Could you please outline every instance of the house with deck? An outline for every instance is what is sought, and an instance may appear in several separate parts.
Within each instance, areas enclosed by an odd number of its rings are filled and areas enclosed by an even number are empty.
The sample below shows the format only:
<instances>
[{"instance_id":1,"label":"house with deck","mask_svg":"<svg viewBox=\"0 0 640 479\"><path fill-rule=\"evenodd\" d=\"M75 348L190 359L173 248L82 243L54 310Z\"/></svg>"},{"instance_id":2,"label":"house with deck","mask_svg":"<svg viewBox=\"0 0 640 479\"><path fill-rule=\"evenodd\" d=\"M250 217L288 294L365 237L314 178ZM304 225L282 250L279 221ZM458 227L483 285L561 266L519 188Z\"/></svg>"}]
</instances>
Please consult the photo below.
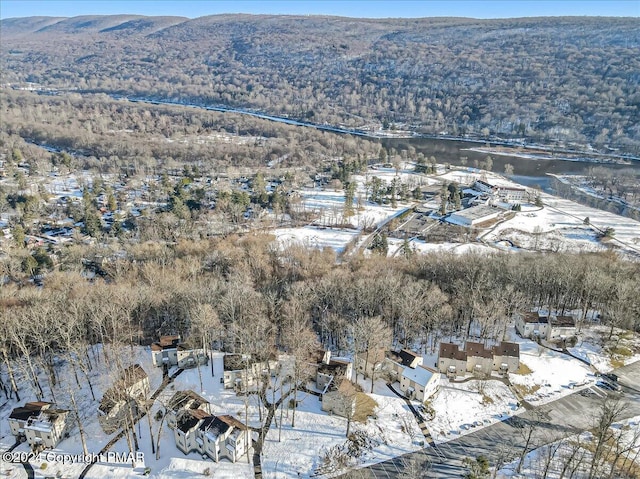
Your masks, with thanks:
<instances>
[{"instance_id":1,"label":"house with deck","mask_svg":"<svg viewBox=\"0 0 640 479\"><path fill-rule=\"evenodd\" d=\"M549 315L541 314L536 311L520 313L515 315L515 327L518 334L525 338L534 339L538 338L551 341L563 340L576 335L576 323L574 317L567 315Z\"/></svg>"},{"instance_id":2,"label":"house with deck","mask_svg":"<svg viewBox=\"0 0 640 479\"><path fill-rule=\"evenodd\" d=\"M176 391L166 405L166 414L165 419L169 427L173 429L177 422L177 417L180 412L192 410L201 410L209 414L212 414L211 404L204 398L191 390Z\"/></svg>"},{"instance_id":3,"label":"house with deck","mask_svg":"<svg viewBox=\"0 0 640 479\"><path fill-rule=\"evenodd\" d=\"M337 358L331 358L331 351L326 351L322 358L322 362L317 364L316 375L316 388L320 391L324 391L332 380L351 379L353 372L353 363L347 359Z\"/></svg>"},{"instance_id":4,"label":"house with deck","mask_svg":"<svg viewBox=\"0 0 640 479\"><path fill-rule=\"evenodd\" d=\"M238 392L243 392L257 385L262 377L268 376L272 376L278 371L278 362L273 356L263 360L247 354L225 354L223 361L224 368L223 379L224 387L228 389L234 389Z\"/></svg>"},{"instance_id":5,"label":"house with deck","mask_svg":"<svg viewBox=\"0 0 640 479\"><path fill-rule=\"evenodd\" d=\"M110 434L121 428L125 423L138 415L140 410L144 410L144 405L151 389L148 375L139 364L135 364L124 369L120 377L112 387L105 392L98 409L98 419L101 426L106 433Z\"/></svg>"}]
</instances>

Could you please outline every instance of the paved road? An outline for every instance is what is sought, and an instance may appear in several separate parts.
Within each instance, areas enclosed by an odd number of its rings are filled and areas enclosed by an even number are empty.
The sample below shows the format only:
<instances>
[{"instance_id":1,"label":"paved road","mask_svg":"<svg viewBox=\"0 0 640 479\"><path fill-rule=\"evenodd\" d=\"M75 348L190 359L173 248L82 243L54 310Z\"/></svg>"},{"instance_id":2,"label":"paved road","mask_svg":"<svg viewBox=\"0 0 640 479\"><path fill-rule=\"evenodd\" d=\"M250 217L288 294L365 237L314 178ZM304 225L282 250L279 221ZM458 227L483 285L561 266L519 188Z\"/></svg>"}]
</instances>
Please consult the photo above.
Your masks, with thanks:
<instances>
[{"instance_id":1,"label":"paved road","mask_svg":"<svg viewBox=\"0 0 640 479\"><path fill-rule=\"evenodd\" d=\"M507 455L510 461L517 458L524 447L526 440L525 435L530 429L529 425L534 423L535 427L530 445L542 445L585 430L589 427L606 391L599 388L598 394L582 395L577 392L547 404L448 442L436 445L365 468L350 471L342 476L344 479L403 478L413 476L407 468L421 471L422 477L449 479L462 477L466 471L461 461L466 457L475 458L484 454L493 466L501 455ZM640 362L615 370L622 388L622 394L609 393L610 397L619 397L629 405L625 412L626 417L640 415Z\"/></svg>"}]
</instances>

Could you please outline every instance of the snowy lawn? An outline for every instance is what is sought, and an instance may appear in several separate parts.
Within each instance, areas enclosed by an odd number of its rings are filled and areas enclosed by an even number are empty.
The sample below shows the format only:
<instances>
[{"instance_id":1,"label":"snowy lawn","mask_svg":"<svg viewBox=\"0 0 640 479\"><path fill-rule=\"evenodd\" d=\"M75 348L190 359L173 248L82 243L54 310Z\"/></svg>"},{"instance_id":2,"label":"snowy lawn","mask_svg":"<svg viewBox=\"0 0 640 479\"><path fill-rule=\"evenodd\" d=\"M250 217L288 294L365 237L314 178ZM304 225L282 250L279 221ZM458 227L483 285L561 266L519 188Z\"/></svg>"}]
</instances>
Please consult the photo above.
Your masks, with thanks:
<instances>
[{"instance_id":1,"label":"snowy lawn","mask_svg":"<svg viewBox=\"0 0 640 479\"><path fill-rule=\"evenodd\" d=\"M492 380L485 381L473 380L463 383L448 382L443 378L440 390L436 397L430 404L436 412L434 420L427 421L427 426L435 442L444 442L454 439L459 435L468 433L476 428L497 422L509 416L518 412L517 399L506 385L498 381ZM477 421L482 424L472 425Z\"/></svg>"},{"instance_id":2,"label":"snowy lawn","mask_svg":"<svg viewBox=\"0 0 640 479\"><path fill-rule=\"evenodd\" d=\"M595 378L590 368L585 364L565 354L553 351L543 347L528 339L517 338L515 342L520 343L520 359L521 367L518 373L510 374L510 382L518 388L524 399L536 405L543 404L557 399L574 391L569 388L570 383L583 384L594 382Z\"/></svg>"}]
</instances>

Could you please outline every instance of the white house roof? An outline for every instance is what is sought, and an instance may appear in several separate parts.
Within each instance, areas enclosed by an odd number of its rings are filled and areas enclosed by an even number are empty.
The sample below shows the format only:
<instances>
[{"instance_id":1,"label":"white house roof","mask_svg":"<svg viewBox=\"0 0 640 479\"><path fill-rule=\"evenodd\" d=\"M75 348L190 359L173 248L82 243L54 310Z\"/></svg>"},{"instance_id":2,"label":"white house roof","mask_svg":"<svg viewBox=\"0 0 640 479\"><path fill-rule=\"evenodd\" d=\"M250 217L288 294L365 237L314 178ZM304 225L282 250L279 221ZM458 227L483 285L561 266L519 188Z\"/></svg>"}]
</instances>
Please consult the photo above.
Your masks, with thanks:
<instances>
[{"instance_id":1,"label":"white house roof","mask_svg":"<svg viewBox=\"0 0 640 479\"><path fill-rule=\"evenodd\" d=\"M403 376L419 385L426 386L434 375L439 374L439 373L433 370L429 369L421 365L413 369L406 366L403 371Z\"/></svg>"}]
</instances>

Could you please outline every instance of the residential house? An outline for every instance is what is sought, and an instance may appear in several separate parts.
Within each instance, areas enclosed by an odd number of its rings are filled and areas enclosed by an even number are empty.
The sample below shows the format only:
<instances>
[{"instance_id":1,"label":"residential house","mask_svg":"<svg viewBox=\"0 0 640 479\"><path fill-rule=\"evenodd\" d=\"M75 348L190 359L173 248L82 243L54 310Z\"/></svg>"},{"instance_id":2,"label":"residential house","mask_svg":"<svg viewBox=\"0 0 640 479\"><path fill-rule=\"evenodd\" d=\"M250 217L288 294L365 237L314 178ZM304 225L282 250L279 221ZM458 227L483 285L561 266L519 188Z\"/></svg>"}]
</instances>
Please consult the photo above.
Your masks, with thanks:
<instances>
[{"instance_id":1,"label":"residential house","mask_svg":"<svg viewBox=\"0 0 640 479\"><path fill-rule=\"evenodd\" d=\"M230 389L234 389L237 391L245 391L256 384L260 378L266 375L274 375L278 367L278 362L273 358L269 358L265 360L260 360L249 355L235 354L226 354L223 359L224 368L223 383L225 388Z\"/></svg>"},{"instance_id":2,"label":"residential house","mask_svg":"<svg viewBox=\"0 0 640 479\"><path fill-rule=\"evenodd\" d=\"M357 372L367 377L371 377L373 373L377 374L383 370L383 363L385 362L385 358L387 354L383 348L359 352L356 356L355 363Z\"/></svg>"},{"instance_id":3,"label":"residential house","mask_svg":"<svg viewBox=\"0 0 640 479\"><path fill-rule=\"evenodd\" d=\"M200 409L182 410L177 419L176 427L174 429L174 437L177 448L185 454L196 452L217 462L224 458L234 463L251 449L251 439L249 430L243 423L229 415L214 416Z\"/></svg>"},{"instance_id":4,"label":"residential house","mask_svg":"<svg viewBox=\"0 0 640 479\"><path fill-rule=\"evenodd\" d=\"M549 335L548 339L553 340L562 340L576 335L576 323L574 317L566 315L557 315L552 317L550 325Z\"/></svg>"},{"instance_id":5,"label":"residential house","mask_svg":"<svg viewBox=\"0 0 640 479\"><path fill-rule=\"evenodd\" d=\"M489 376L493 370L504 374L518 370L519 364L519 347L518 343L502 342L490 349L485 348L482 343L467 341L464 350L460 349L458 345L450 343L441 343L439 351L438 370L450 377L462 376L469 372L483 376Z\"/></svg>"},{"instance_id":6,"label":"residential house","mask_svg":"<svg viewBox=\"0 0 640 479\"><path fill-rule=\"evenodd\" d=\"M466 368L467 372L472 372L482 377L490 375L493 368L493 355L491 350L486 349L482 343L479 343L467 341L465 349L467 354L467 361Z\"/></svg>"},{"instance_id":7,"label":"residential house","mask_svg":"<svg viewBox=\"0 0 640 479\"><path fill-rule=\"evenodd\" d=\"M105 393L98 409L98 419L103 429L107 434L111 434L120 428L127 420L128 415L136 417L139 409L145 401L150 391L150 385L148 376L144 370L138 363L125 369L117 382L109 389Z\"/></svg>"},{"instance_id":8,"label":"residential house","mask_svg":"<svg viewBox=\"0 0 640 479\"><path fill-rule=\"evenodd\" d=\"M177 421L177 417L180 412L186 410L201 410L211 415L211 404L204 398L193 391L189 390L185 391L176 391L166 405L166 414L165 419L169 427L173 429L175 426Z\"/></svg>"},{"instance_id":9,"label":"residential house","mask_svg":"<svg viewBox=\"0 0 640 479\"><path fill-rule=\"evenodd\" d=\"M406 397L424 402L436 394L439 389L441 376L439 372L420 364L416 368L405 367L400 380L400 390L404 393Z\"/></svg>"},{"instance_id":10,"label":"residential house","mask_svg":"<svg viewBox=\"0 0 640 479\"><path fill-rule=\"evenodd\" d=\"M395 379L400 377L405 367L415 368L423 363L423 357L407 349L403 349L399 351L387 351L383 360L375 362L370 359L376 355L370 353L368 357L365 353L359 354L356 359L357 370L366 376L370 377L374 370L376 374L383 372L388 372ZM381 357L378 353L377 357Z\"/></svg>"},{"instance_id":11,"label":"residential house","mask_svg":"<svg viewBox=\"0 0 640 479\"><path fill-rule=\"evenodd\" d=\"M182 343L179 335L172 335L170 336L161 336L158 342L153 343L151 347L153 364L158 367L165 366L169 367L176 366L184 369L208 363L208 358L205 352L202 348L194 348L186 343Z\"/></svg>"},{"instance_id":12,"label":"residential house","mask_svg":"<svg viewBox=\"0 0 640 479\"><path fill-rule=\"evenodd\" d=\"M439 371L450 377L463 376L465 375L467 368L467 353L463 350L459 349L458 345L450 343L440 343L438 366Z\"/></svg>"},{"instance_id":13,"label":"residential house","mask_svg":"<svg viewBox=\"0 0 640 479\"><path fill-rule=\"evenodd\" d=\"M319 390L324 392L330 382L336 378L343 379L351 379L353 372L353 366L351 361L339 358L331 358L331 352L327 351L325 355L323 355L323 361L317 365L316 376L316 388Z\"/></svg>"},{"instance_id":14,"label":"residential house","mask_svg":"<svg viewBox=\"0 0 640 479\"><path fill-rule=\"evenodd\" d=\"M66 432L68 411L54 408L52 403L39 401L37 402L28 402L22 407L14 408L9 417L9 422L11 433L18 438L24 438L34 450L38 450L56 447Z\"/></svg>"},{"instance_id":15,"label":"residential house","mask_svg":"<svg viewBox=\"0 0 640 479\"><path fill-rule=\"evenodd\" d=\"M519 366L519 344L510 342L501 342L500 344L492 348L493 358L493 370L498 371L502 374L506 374L510 372L514 372L518 370Z\"/></svg>"},{"instance_id":16,"label":"residential house","mask_svg":"<svg viewBox=\"0 0 640 479\"><path fill-rule=\"evenodd\" d=\"M51 449L56 447L65 434L67 429L68 410L47 408L40 411L40 414L36 417L32 417L28 419L24 427L25 435L28 443L34 451L40 451L44 449Z\"/></svg>"},{"instance_id":17,"label":"residential house","mask_svg":"<svg viewBox=\"0 0 640 479\"><path fill-rule=\"evenodd\" d=\"M40 401L35 402L28 402L22 407L14 408L8 419L11 432L15 437L26 437L25 434L24 427L27 421L31 418L38 417L41 411L51 407L52 403Z\"/></svg>"},{"instance_id":18,"label":"residential house","mask_svg":"<svg viewBox=\"0 0 640 479\"><path fill-rule=\"evenodd\" d=\"M527 312L520 314L516 314L515 327L518 334L525 338L534 338L539 337L545 339L549 338L549 317L541 315L535 311L533 312Z\"/></svg>"},{"instance_id":19,"label":"residential house","mask_svg":"<svg viewBox=\"0 0 640 479\"><path fill-rule=\"evenodd\" d=\"M576 327L575 320L572 316L562 315L552 315L550 316L542 315L538 312L526 312L521 314L517 314L515 322L516 331L523 337L528 338L539 338L554 341L565 339L576 335Z\"/></svg>"},{"instance_id":20,"label":"residential house","mask_svg":"<svg viewBox=\"0 0 640 479\"><path fill-rule=\"evenodd\" d=\"M505 184L494 183L487 181L477 180L473 186L476 190L487 194L498 200L514 203L520 203L526 198L526 189Z\"/></svg>"},{"instance_id":21,"label":"residential house","mask_svg":"<svg viewBox=\"0 0 640 479\"><path fill-rule=\"evenodd\" d=\"M332 414L347 418L353 416L356 408L357 396L355 386L348 379L338 379L331 382L325 390L321 398L321 409Z\"/></svg>"}]
</instances>

